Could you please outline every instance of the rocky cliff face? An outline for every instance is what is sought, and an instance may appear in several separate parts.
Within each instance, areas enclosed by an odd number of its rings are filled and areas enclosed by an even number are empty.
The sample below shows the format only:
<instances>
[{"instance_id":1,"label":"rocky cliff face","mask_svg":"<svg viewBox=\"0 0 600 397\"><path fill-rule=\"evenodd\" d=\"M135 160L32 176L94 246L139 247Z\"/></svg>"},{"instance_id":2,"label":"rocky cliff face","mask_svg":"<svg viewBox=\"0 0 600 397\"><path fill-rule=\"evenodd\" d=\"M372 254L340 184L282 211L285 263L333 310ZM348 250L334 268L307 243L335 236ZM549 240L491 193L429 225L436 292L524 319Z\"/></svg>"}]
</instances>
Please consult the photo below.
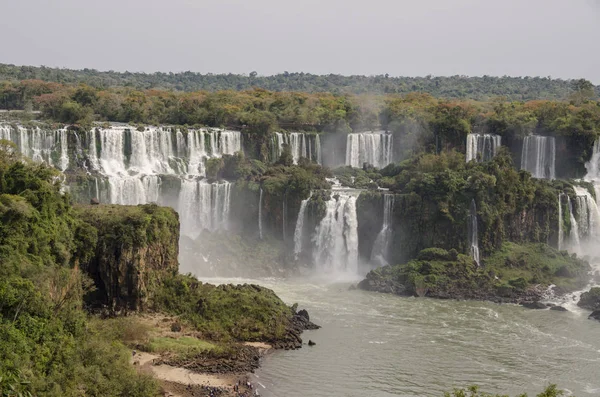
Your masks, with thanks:
<instances>
[{"instance_id":1,"label":"rocky cliff face","mask_svg":"<svg viewBox=\"0 0 600 397\"><path fill-rule=\"evenodd\" d=\"M77 207L82 219L98 230L98 241L93 258L87 263L82 265L82 269L88 273L95 283L96 290L88 296L88 303L93 306L106 305L111 311L126 310L140 310L144 309L156 285L166 277L176 274L178 270L178 260L179 220L176 212L169 208L152 205L128 206L98 205Z\"/></svg>"}]
</instances>

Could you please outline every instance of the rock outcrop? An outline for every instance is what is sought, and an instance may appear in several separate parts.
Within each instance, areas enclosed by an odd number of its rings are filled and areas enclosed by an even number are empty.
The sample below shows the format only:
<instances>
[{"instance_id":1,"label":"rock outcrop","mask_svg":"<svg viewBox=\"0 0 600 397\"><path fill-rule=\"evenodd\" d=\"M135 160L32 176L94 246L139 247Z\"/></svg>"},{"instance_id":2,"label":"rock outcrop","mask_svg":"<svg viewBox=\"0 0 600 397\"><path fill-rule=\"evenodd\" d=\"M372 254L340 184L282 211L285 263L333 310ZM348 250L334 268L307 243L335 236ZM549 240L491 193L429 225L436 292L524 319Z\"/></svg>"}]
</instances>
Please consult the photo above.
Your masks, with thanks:
<instances>
[{"instance_id":1,"label":"rock outcrop","mask_svg":"<svg viewBox=\"0 0 600 397\"><path fill-rule=\"evenodd\" d=\"M580 299L577 304L580 307L593 311L600 310L600 287L594 287L589 290L591 291L585 292L581 295Z\"/></svg>"},{"instance_id":2,"label":"rock outcrop","mask_svg":"<svg viewBox=\"0 0 600 397\"><path fill-rule=\"evenodd\" d=\"M149 205L131 206L101 205L78 207L80 217L98 232L98 240L94 255L88 263L84 263L80 266L94 281L96 290L89 294L86 300L91 307L105 307L112 313L124 310L143 310L153 293L153 289L164 277L176 274L178 270L178 255L179 223L178 214L172 209L150 204Z\"/></svg>"}]
</instances>

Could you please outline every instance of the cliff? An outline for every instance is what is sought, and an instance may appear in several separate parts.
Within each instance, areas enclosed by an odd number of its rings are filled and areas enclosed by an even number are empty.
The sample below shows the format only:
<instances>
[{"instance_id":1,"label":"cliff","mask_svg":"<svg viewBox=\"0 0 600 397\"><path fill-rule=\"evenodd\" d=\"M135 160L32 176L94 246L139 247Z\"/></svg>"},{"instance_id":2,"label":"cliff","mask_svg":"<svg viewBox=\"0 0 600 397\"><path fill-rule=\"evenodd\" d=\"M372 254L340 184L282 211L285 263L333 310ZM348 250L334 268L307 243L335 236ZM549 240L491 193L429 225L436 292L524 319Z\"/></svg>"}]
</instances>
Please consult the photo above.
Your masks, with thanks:
<instances>
[{"instance_id":1,"label":"cliff","mask_svg":"<svg viewBox=\"0 0 600 397\"><path fill-rule=\"evenodd\" d=\"M88 303L94 306L107 305L110 310L141 310L145 308L154 291L154 287L164 279L177 273L178 269L178 258L179 222L178 215L173 209L151 205L129 206L99 205L77 207L77 211L82 219L98 231L98 240L94 256L86 263L82 264L82 268L93 279L96 289L88 298Z\"/></svg>"}]
</instances>

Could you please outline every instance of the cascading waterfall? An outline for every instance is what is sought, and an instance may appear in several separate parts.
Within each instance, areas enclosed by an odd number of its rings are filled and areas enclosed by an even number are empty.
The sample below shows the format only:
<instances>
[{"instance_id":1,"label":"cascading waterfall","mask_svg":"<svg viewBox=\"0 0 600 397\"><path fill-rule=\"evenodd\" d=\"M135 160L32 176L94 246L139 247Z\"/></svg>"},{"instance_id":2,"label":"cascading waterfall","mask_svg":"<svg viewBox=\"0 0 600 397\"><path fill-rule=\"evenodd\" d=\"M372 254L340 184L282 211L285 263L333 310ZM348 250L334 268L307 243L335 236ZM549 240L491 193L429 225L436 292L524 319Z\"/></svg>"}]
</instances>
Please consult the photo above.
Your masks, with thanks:
<instances>
[{"instance_id":1,"label":"cascading waterfall","mask_svg":"<svg viewBox=\"0 0 600 397\"><path fill-rule=\"evenodd\" d=\"M553 137L531 135L524 138L521 159L521 169L530 172L534 178L545 179L555 179L555 138Z\"/></svg>"},{"instance_id":2,"label":"cascading waterfall","mask_svg":"<svg viewBox=\"0 0 600 397\"><path fill-rule=\"evenodd\" d=\"M346 165L354 167L361 168L365 162L378 168L382 168L393 162L392 153L393 136L383 131L378 132L351 133L347 135L346 152Z\"/></svg>"},{"instance_id":3,"label":"cascading waterfall","mask_svg":"<svg viewBox=\"0 0 600 397\"><path fill-rule=\"evenodd\" d=\"M358 192L333 189L331 198L326 204L326 214L315 229L313 258L317 272L321 274L356 274L358 270L358 225L356 209L356 196Z\"/></svg>"},{"instance_id":4,"label":"cascading waterfall","mask_svg":"<svg viewBox=\"0 0 600 397\"><path fill-rule=\"evenodd\" d=\"M321 152L320 139L318 134L308 134L296 132L287 133L275 132L273 135L273 159L277 159L282 155L284 143L285 144L289 145L294 164L298 164L299 158L306 158L319 164L321 164Z\"/></svg>"},{"instance_id":5,"label":"cascading waterfall","mask_svg":"<svg viewBox=\"0 0 600 397\"><path fill-rule=\"evenodd\" d=\"M562 205L561 198L563 194L559 192L558 199L558 250L562 250L563 249L564 241L563 218L562 211Z\"/></svg>"},{"instance_id":6,"label":"cascading waterfall","mask_svg":"<svg viewBox=\"0 0 600 397\"><path fill-rule=\"evenodd\" d=\"M480 257L478 243L478 228L477 221L478 223L476 203L474 199L472 199L468 218L468 239L470 247L470 253L473 258L479 267L480 265Z\"/></svg>"},{"instance_id":7,"label":"cascading waterfall","mask_svg":"<svg viewBox=\"0 0 600 397\"><path fill-rule=\"evenodd\" d=\"M570 245L576 252L580 252L580 245L579 230L577 221L575 217L572 203L569 196L567 196L568 207L570 214L570 223L571 225L569 239L570 237Z\"/></svg>"},{"instance_id":8,"label":"cascading waterfall","mask_svg":"<svg viewBox=\"0 0 600 397\"><path fill-rule=\"evenodd\" d=\"M203 229L213 231L227 229L230 203L230 183L211 183L203 181L206 159L242 151L240 132L215 129L198 129L182 130L166 127L147 127L141 130L125 125L106 128L94 128L81 137L75 135L73 152L86 158L82 162L87 172L96 174L93 183L94 196L101 200L104 196L109 203L131 205L154 202L171 205L181 213L182 233L195 237ZM14 127L10 125L0 125L0 138L13 140L20 152L36 161L43 161L64 171L69 167L68 134L76 134L63 129L48 132L39 128ZM178 199L167 200L166 196L173 196L173 189L178 189Z\"/></svg>"},{"instance_id":9,"label":"cascading waterfall","mask_svg":"<svg viewBox=\"0 0 600 397\"><path fill-rule=\"evenodd\" d=\"M259 237L262 241L263 237L263 228L262 221L263 223L262 214L262 208L263 194L263 190L261 186L260 191L259 197L258 214L258 221Z\"/></svg>"},{"instance_id":10,"label":"cascading waterfall","mask_svg":"<svg viewBox=\"0 0 600 397\"><path fill-rule=\"evenodd\" d=\"M467 134L466 153L466 161L468 162L474 160L481 162L489 161L496 155L501 145L501 136L490 134Z\"/></svg>"},{"instance_id":11,"label":"cascading waterfall","mask_svg":"<svg viewBox=\"0 0 600 397\"><path fill-rule=\"evenodd\" d=\"M227 182L213 183L207 183L202 180L192 180L183 180L179 197L179 212L187 215L182 220L181 228L182 234L195 238L200 234L202 230L207 230L213 232L221 230L227 230L229 227L229 216L231 193L231 183Z\"/></svg>"},{"instance_id":12,"label":"cascading waterfall","mask_svg":"<svg viewBox=\"0 0 600 397\"><path fill-rule=\"evenodd\" d=\"M383 223L382 228L376 238L371 254L371 262L381 264L382 266L388 264L389 257L389 247L392 234L392 220L394 201L394 194L384 194L383 199Z\"/></svg>"},{"instance_id":13,"label":"cascading waterfall","mask_svg":"<svg viewBox=\"0 0 600 397\"><path fill-rule=\"evenodd\" d=\"M0 139L10 140L17 146L17 150L24 156L28 157L37 162L44 162L59 169L59 170L64 171L68 168L69 164L68 150L67 129L63 128L55 130L43 130L38 127L26 128L22 126L16 126L16 128L10 125L0 125Z\"/></svg>"},{"instance_id":14,"label":"cascading waterfall","mask_svg":"<svg viewBox=\"0 0 600 397\"><path fill-rule=\"evenodd\" d=\"M315 144L316 160L318 164L322 164L322 159L320 137L319 135L315 135Z\"/></svg>"},{"instance_id":15,"label":"cascading waterfall","mask_svg":"<svg viewBox=\"0 0 600 397\"><path fill-rule=\"evenodd\" d=\"M306 207L309 201L312 196L312 191L307 199L302 200L295 228L294 237L294 254L295 260L298 260L300 254L301 254L303 247L304 222L306 210Z\"/></svg>"},{"instance_id":16,"label":"cascading waterfall","mask_svg":"<svg viewBox=\"0 0 600 397\"><path fill-rule=\"evenodd\" d=\"M594 250L596 245L600 238L600 211L593 196L587 189L580 186L573 186L576 194L576 214L577 232L577 245L572 247L575 251L581 254Z\"/></svg>"}]
</instances>

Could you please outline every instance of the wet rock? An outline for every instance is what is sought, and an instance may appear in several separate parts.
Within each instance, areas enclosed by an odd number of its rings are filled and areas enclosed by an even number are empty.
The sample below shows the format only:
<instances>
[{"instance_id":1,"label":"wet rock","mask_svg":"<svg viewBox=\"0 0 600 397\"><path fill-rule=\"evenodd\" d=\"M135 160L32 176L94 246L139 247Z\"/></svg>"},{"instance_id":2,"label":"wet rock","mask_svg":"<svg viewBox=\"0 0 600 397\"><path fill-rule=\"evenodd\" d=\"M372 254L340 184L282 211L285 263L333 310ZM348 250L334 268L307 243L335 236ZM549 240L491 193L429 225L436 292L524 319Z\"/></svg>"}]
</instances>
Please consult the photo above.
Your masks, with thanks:
<instances>
[{"instance_id":1,"label":"wet rock","mask_svg":"<svg viewBox=\"0 0 600 397\"><path fill-rule=\"evenodd\" d=\"M100 203L98 198L93 198L90 200L90 204L93 205L99 205Z\"/></svg>"},{"instance_id":2,"label":"wet rock","mask_svg":"<svg viewBox=\"0 0 600 397\"><path fill-rule=\"evenodd\" d=\"M360 289L368 291L386 293L390 293L400 295L406 295L406 290L405 286L386 278L366 278L359 283L357 287Z\"/></svg>"},{"instance_id":3,"label":"wet rock","mask_svg":"<svg viewBox=\"0 0 600 397\"><path fill-rule=\"evenodd\" d=\"M557 305L553 303L546 303L546 306L552 308L552 307L556 307Z\"/></svg>"},{"instance_id":4,"label":"wet rock","mask_svg":"<svg viewBox=\"0 0 600 397\"><path fill-rule=\"evenodd\" d=\"M533 301L535 302L523 302L521 305L526 308L531 309L535 309L539 310L543 309L547 309L547 306L544 304L538 301Z\"/></svg>"},{"instance_id":5,"label":"wet rock","mask_svg":"<svg viewBox=\"0 0 600 397\"><path fill-rule=\"evenodd\" d=\"M569 310L561 306L555 306L557 305L550 307L550 310L557 311L566 312Z\"/></svg>"},{"instance_id":6,"label":"wet rock","mask_svg":"<svg viewBox=\"0 0 600 397\"><path fill-rule=\"evenodd\" d=\"M313 346L317 344L311 340L309 340L308 343L309 346Z\"/></svg>"},{"instance_id":7,"label":"wet rock","mask_svg":"<svg viewBox=\"0 0 600 397\"><path fill-rule=\"evenodd\" d=\"M600 287L596 287L589 289L591 290L582 294L578 303L576 304L580 307L593 311L600 310Z\"/></svg>"},{"instance_id":8,"label":"wet rock","mask_svg":"<svg viewBox=\"0 0 600 397\"><path fill-rule=\"evenodd\" d=\"M599 321L600 321L600 310L595 310L589 315L588 319L593 319Z\"/></svg>"}]
</instances>

